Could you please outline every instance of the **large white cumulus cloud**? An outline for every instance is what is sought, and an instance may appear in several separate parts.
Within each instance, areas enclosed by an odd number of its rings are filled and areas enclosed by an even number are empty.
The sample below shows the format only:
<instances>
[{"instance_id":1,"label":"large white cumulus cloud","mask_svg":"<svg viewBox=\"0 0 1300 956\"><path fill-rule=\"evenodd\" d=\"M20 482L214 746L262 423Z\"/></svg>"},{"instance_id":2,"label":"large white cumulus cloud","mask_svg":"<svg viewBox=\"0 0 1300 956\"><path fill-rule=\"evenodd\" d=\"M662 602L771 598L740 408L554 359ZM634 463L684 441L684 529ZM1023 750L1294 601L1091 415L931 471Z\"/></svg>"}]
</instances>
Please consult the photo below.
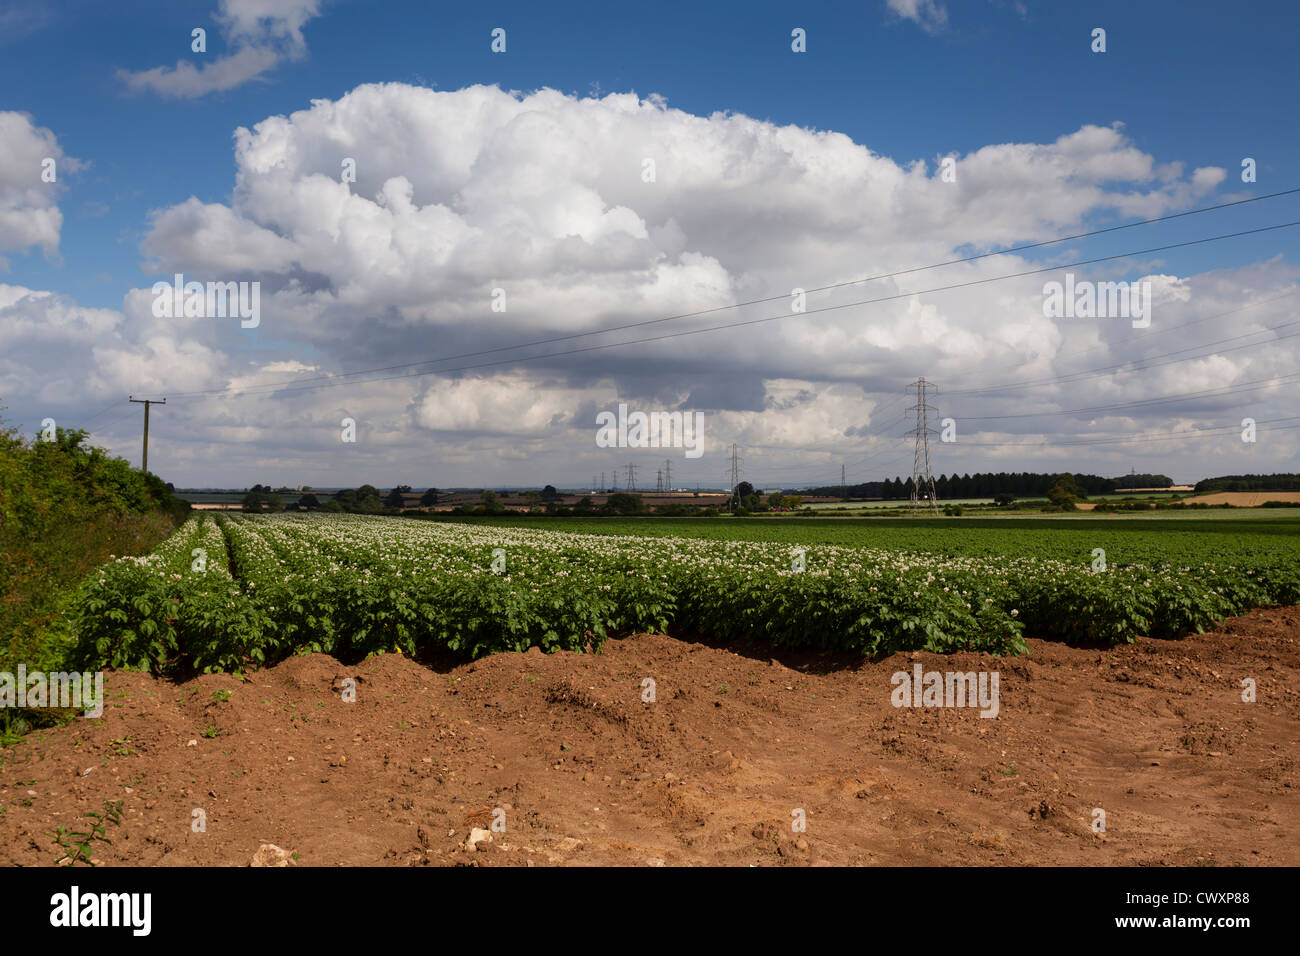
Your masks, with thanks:
<instances>
[{"instance_id":1,"label":"large white cumulus cloud","mask_svg":"<svg viewBox=\"0 0 1300 956\"><path fill-rule=\"evenodd\" d=\"M377 83L234 132L236 176L228 203L185 199L155 213L143 247L149 271L201 280L262 282L262 324L248 333L231 324L153 318L148 287L128 293L113 336L92 358L103 376L123 383L146 370L159 389L253 386L452 355L439 374L303 392L255 392L168 403L189 434L223 443L224 462L338 462L340 417L356 417L371 450L396 466L413 459L464 469L434 481L481 481L503 462L527 461L555 476L570 469L601 470L591 438L595 411L622 399L655 407L704 409L711 449L736 441L780 464L792 481L805 460L828 468L843 458L844 442L875 456L875 428L894 423L904 384L919 373L960 388L1098 366L1225 336L1216 323L1145 341L1123 325L1058 321L1042 316L1042 276L911 297L903 294L1032 268L1040 263L1015 255L809 295L809 311L867 298L900 296L876 305L791 317L789 292L898 270L1134 216L1153 216L1205 202L1225 173L1158 159L1136 148L1121 126L1085 126L1045 143L993 143L956 157L956 182L941 175L939 159L890 159L840 133L781 126L734 113L696 116L634 93L583 99L546 89L523 95L484 85L449 92ZM1283 263L1198 278L1153 261L1114 266L1149 273L1167 324L1293 288L1297 276ZM560 356L513 367L510 360L554 347L493 351L518 343L766 298L777 301L644 327L624 335L649 336L741 319L786 316L739 330ZM1137 376L1090 379L1033 393L1035 407L1064 409L1190 390L1177 365ZM1172 426L1177 407L1142 414L990 423L989 434L1016 438ZM1196 366L1207 387L1296 369L1296 350L1283 347L1266 354L1238 352ZM1025 404L1017 397L962 401L964 414L999 414ZM1234 332L1265 328L1286 302L1234 319ZM1003 460L995 449L969 466L1028 467L1022 448ZM616 335L568 340L559 349L617 342ZM697 478L715 484L722 469L706 459ZM508 308L492 311L493 289L505 290ZM296 476L322 485L320 472Z\"/></svg>"},{"instance_id":2,"label":"large white cumulus cloud","mask_svg":"<svg viewBox=\"0 0 1300 956\"><path fill-rule=\"evenodd\" d=\"M1053 143L989 146L958 160L959 186L941 181L934 167L882 158L842 134L779 126L738 115L695 116L631 94L580 99L547 89L523 97L483 85L449 93L391 84L369 85L287 117L276 116L236 133L237 184L230 207L193 200L159 214L145 246L163 271L202 268L275 273L285 282L314 280L338 300L379 312L388 306L425 324L453 323L482 310L491 286L507 287L521 323L586 328L594 312L699 308L743 298L908 265L952 251L954 240L984 247L1040 235L1100 210L1154 214L1182 204L1213 187L1212 177L1186 176L1134 148L1119 128L1086 127ZM346 162L355 162L357 182L342 181Z\"/></svg>"}]
</instances>

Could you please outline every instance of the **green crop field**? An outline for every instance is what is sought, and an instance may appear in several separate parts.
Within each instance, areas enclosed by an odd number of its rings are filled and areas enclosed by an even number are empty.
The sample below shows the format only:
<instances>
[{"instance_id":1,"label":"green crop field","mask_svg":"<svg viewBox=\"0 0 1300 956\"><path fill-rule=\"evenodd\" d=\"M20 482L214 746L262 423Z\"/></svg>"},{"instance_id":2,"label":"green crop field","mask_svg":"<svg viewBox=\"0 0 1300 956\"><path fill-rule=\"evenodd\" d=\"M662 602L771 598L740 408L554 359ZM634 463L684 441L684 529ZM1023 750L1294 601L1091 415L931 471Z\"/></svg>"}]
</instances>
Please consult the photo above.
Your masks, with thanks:
<instances>
[{"instance_id":1,"label":"green crop field","mask_svg":"<svg viewBox=\"0 0 1300 956\"><path fill-rule=\"evenodd\" d=\"M1293 564L1300 558L1300 508L1154 512L1120 516L1094 517L1085 512L1049 517L1039 515L954 518L801 518L797 517L703 518L534 518L520 517L472 518L438 517L439 521L510 527L525 527L593 534L702 538L712 540L763 541L809 546L818 545L914 550L953 555L1032 555L1063 560L1091 560L1092 549L1105 548L1111 561L1138 562L1164 558L1199 562L1213 555L1238 555Z\"/></svg>"},{"instance_id":2,"label":"green crop field","mask_svg":"<svg viewBox=\"0 0 1300 956\"><path fill-rule=\"evenodd\" d=\"M1300 516L1279 508L1269 520L1192 517L1157 519L916 520L558 519L427 520L346 515L195 516L147 558L122 558L95 571L78 592L68 614L77 665L89 668L147 668L162 672L237 670L303 651L322 651L350 659L388 650L414 655L435 648L473 657L500 650L597 648L611 632L690 629L716 638L880 655L910 649L1024 652L1026 635L1111 644L1143 636L1171 637L1207 628L1224 617L1252 607L1300 602Z\"/></svg>"}]
</instances>

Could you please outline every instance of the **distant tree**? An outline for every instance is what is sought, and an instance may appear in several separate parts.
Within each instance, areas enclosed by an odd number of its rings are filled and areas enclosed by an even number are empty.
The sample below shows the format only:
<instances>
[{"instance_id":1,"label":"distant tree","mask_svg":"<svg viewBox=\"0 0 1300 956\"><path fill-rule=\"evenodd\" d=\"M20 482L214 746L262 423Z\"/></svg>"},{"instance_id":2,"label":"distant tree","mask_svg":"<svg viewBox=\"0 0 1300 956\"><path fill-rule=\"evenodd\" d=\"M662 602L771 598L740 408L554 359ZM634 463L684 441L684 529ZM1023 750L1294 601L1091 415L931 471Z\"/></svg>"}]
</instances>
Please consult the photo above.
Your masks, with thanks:
<instances>
[{"instance_id":1,"label":"distant tree","mask_svg":"<svg viewBox=\"0 0 1300 956\"><path fill-rule=\"evenodd\" d=\"M321 505L315 494L308 493L301 496L298 501L299 506L308 510L320 509Z\"/></svg>"},{"instance_id":2,"label":"distant tree","mask_svg":"<svg viewBox=\"0 0 1300 956\"><path fill-rule=\"evenodd\" d=\"M1175 483L1168 476L1155 474L1130 474L1113 479L1117 486L1128 488L1169 488Z\"/></svg>"},{"instance_id":3,"label":"distant tree","mask_svg":"<svg viewBox=\"0 0 1300 956\"><path fill-rule=\"evenodd\" d=\"M283 502L279 495L272 493L251 491L244 496L241 505L243 510L249 512L276 511L284 510Z\"/></svg>"},{"instance_id":4,"label":"distant tree","mask_svg":"<svg viewBox=\"0 0 1300 956\"><path fill-rule=\"evenodd\" d=\"M1077 501L1086 500L1086 496L1078 486L1072 474L1064 473L1057 476L1057 480L1047 492L1048 499L1056 506L1065 510L1073 510Z\"/></svg>"},{"instance_id":5,"label":"distant tree","mask_svg":"<svg viewBox=\"0 0 1300 956\"><path fill-rule=\"evenodd\" d=\"M437 504L439 499L439 494L438 489L430 487L423 494L420 499L420 504L427 507L432 506Z\"/></svg>"},{"instance_id":6,"label":"distant tree","mask_svg":"<svg viewBox=\"0 0 1300 956\"><path fill-rule=\"evenodd\" d=\"M552 500L560 496L556 488L552 485L547 484L540 493L540 497L544 500Z\"/></svg>"},{"instance_id":7,"label":"distant tree","mask_svg":"<svg viewBox=\"0 0 1300 956\"><path fill-rule=\"evenodd\" d=\"M752 484L747 481L740 481L736 487L729 502L729 507L733 510L739 507L743 507L746 499L754 495L755 490Z\"/></svg>"},{"instance_id":8,"label":"distant tree","mask_svg":"<svg viewBox=\"0 0 1300 956\"><path fill-rule=\"evenodd\" d=\"M484 490L480 496L481 506L482 510L488 514L500 514L506 510L496 494L489 490Z\"/></svg>"},{"instance_id":9,"label":"distant tree","mask_svg":"<svg viewBox=\"0 0 1300 956\"><path fill-rule=\"evenodd\" d=\"M1008 506L1012 504L1016 501L1016 496L1007 492L997 494L994 498L994 503L999 506Z\"/></svg>"},{"instance_id":10,"label":"distant tree","mask_svg":"<svg viewBox=\"0 0 1300 956\"><path fill-rule=\"evenodd\" d=\"M534 490L526 492L525 497L528 502L529 513L538 513L541 509L542 494Z\"/></svg>"},{"instance_id":11,"label":"distant tree","mask_svg":"<svg viewBox=\"0 0 1300 956\"><path fill-rule=\"evenodd\" d=\"M610 495L606 502L606 508L617 514L636 514L645 511L642 495L623 492L617 492Z\"/></svg>"},{"instance_id":12,"label":"distant tree","mask_svg":"<svg viewBox=\"0 0 1300 956\"><path fill-rule=\"evenodd\" d=\"M1196 492L1229 491L1273 491L1300 490L1300 474L1292 473L1275 473L1270 475L1256 474L1220 476L1198 481L1195 486Z\"/></svg>"},{"instance_id":13,"label":"distant tree","mask_svg":"<svg viewBox=\"0 0 1300 956\"><path fill-rule=\"evenodd\" d=\"M383 500L384 505L389 508L398 509L404 508L405 500L404 496L399 488L393 488Z\"/></svg>"}]
</instances>

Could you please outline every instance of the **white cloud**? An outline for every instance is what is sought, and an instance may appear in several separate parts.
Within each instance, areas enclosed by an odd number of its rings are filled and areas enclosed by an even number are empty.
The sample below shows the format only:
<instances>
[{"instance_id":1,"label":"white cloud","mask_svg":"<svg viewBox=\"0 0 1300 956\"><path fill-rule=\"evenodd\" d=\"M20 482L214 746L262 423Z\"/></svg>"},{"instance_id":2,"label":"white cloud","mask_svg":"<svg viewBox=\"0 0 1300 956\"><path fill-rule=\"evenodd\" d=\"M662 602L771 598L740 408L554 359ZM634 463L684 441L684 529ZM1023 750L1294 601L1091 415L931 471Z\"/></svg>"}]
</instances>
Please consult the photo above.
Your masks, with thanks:
<instances>
[{"instance_id":1,"label":"white cloud","mask_svg":"<svg viewBox=\"0 0 1300 956\"><path fill-rule=\"evenodd\" d=\"M288 269L296 259L293 244L280 236L236 215L225 205L201 203L197 198L192 197L185 202L155 214L152 218L152 230L143 244L143 250L169 262L183 262L190 271L278 271Z\"/></svg>"},{"instance_id":2,"label":"white cloud","mask_svg":"<svg viewBox=\"0 0 1300 956\"><path fill-rule=\"evenodd\" d=\"M302 27L319 13L319 0L221 0L216 18L233 52L209 60L178 60L174 67L160 66L140 71L118 70L119 78L135 92L151 92L168 98L197 98L211 93L229 90L262 76L285 59L299 59L307 53Z\"/></svg>"},{"instance_id":3,"label":"white cloud","mask_svg":"<svg viewBox=\"0 0 1300 956\"><path fill-rule=\"evenodd\" d=\"M117 391L154 389L173 396L157 434L174 480L191 484L529 481L569 482L628 463L594 445L595 411L626 401L650 410L694 409L706 412L706 458L673 466L678 481L717 485L720 449L740 441L759 481L797 479L850 457L874 478L897 455L905 384L921 374L952 390L1108 366L1282 322L1288 301L1233 317L1165 334L1171 325L1293 289L1297 272L1280 261L1220 273L1186 274L1161 261L1108 264L1079 271L1094 279L1152 278L1157 308L1150 336L1118 321L1044 319L1041 275L917 295L911 293L1036 268L1042 261L1007 255L809 295L807 316L791 315L789 292L951 259L965 248L984 250L1203 203L1223 172L1163 162L1135 147L1121 126L1085 126L1045 143L993 143L957 157L957 182L944 182L935 164L883 156L844 136L724 114L699 117L629 94L582 99L547 90L520 96L482 85L450 93L386 83L236 131L234 191L228 204L188 199L155 214L143 248L161 278L262 282L261 325L244 331L235 320L156 320L149 285L126 294L121 312L94 316L54 297L0 292L0 320L15 330L1 385L31 390L62 376L65 405L100 406ZM1051 451L1052 441L1100 429L1135 432L1185 421L1215 422L1244 402L1231 398L1215 403L1162 406L1102 418L1076 415L961 425L966 440L1041 440L1043 450L943 447L938 470L1044 466L1127 471L1132 448ZM1297 350L1284 340L1274 347L1010 394L937 400L958 417L1069 409L1188 391L1191 372L1219 385L1300 370ZM184 391L251 388L382 366L386 380L313 390L282 389L186 397ZM514 358L773 316L744 328L511 365ZM776 301L524 350L506 346L765 298ZM28 357L46 321L66 347ZM344 416L359 423L355 447L338 441ZM1268 391L1245 397L1267 410L1283 399ZM1202 446L1171 446L1192 467ZM507 312L491 310L493 288L506 290ZM344 159L356 160L356 183L339 179ZM1086 256L1060 247L1044 253L1059 262ZM647 157L656 161L654 182L642 180ZM127 451L139 440L134 427L121 433ZM1295 452L1287 432L1273 450Z\"/></svg>"},{"instance_id":4,"label":"white cloud","mask_svg":"<svg viewBox=\"0 0 1300 956\"><path fill-rule=\"evenodd\" d=\"M944 182L922 163L901 165L837 134L777 126L734 114L699 118L629 94L579 100L547 89L524 97L481 86L450 93L392 84L362 86L337 101L318 101L308 110L271 118L236 134L237 179L232 206L191 201L159 214L145 246L160 271L259 269L268 280L314 277L313 289L354 315L357 306L396 325L455 326L485 318L491 288L507 289L509 312L491 319L498 329L588 328L599 315L663 315L948 257L956 239L982 248L1038 236L1107 207L1128 215L1171 210L1208 189L1207 177L1182 178L1131 145L1119 128L1087 127L1047 144L990 145L958 160L959 185ZM345 159L356 160L357 183L340 181ZM655 182L642 181L643 159L655 160ZM312 320L317 325L353 319L325 316Z\"/></svg>"},{"instance_id":5,"label":"white cloud","mask_svg":"<svg viewBox=\"0 0 1300 956\"><path fill-rule=\"evenodd\" d=\"M0 251L39 246L48 256L57 253L62 223L62 214L56 201L64 186L64 175L84 169L86 164L64 154L54 134L48 129L36 126L28 114L11 111L0 111ZM49 160L53 161L54 182L44 182L43 175Z\"/></svg>"},{"instance_id":6,"label":"white cloud","mask_svg":"<svg viewBox=\"0 0 1300 956\"><path fill-rule=\"evenodd\" d=\"M892 13L901 18L913 21L927 32L934 33L942 31L947 26L948 14L944 5L936 0L886 0L886 6Z\"/></svg>"}]
</instances>

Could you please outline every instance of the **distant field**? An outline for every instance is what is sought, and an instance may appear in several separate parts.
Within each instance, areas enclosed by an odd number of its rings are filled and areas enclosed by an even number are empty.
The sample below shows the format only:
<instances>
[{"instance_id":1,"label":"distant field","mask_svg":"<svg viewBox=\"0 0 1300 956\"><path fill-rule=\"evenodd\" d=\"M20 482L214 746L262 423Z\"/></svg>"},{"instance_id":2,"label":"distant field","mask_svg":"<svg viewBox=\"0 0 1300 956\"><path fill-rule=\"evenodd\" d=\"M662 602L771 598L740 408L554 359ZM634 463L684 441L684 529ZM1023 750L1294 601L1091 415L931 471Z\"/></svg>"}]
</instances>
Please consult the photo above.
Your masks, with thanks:
<instances>
[{"instance_id":1,"label":"distant field","mask_svg":"<svg viewBox=\"0 0 1300 956\"><path fill-rule=\"evenodd\" d=\"M1269 501L1282 501L1300 504L1300 492L1272 491L1262 491L1260 492L1220 492L1193 497L1185 500L1209 504L1231 504L1238 507L1258 507Z\"/></svg>"},{"instance_id":2,"label":"distant field","mask_svg":"<svg viewBox=\"0 0 1300 956\"><path fill-rule=\"evenodd\" d=\"M808 506L814 510L860 510L869 509L910 507L910 502L906 500L895 499L889 500L839 502L841 501L815 503ZM945 499L939 502L940 506L951 504L992 504L992 497L978 498Z\"/></svg>"},{"instance_id":3,"label":"distant field","mask_svg":"<svg viewBox=\"0 0 1300 956\"><path fill-rule=\"evenodd\" d=\"M1029 555L1066 560L1090 560L1093 548L1105 548L1110 561L1144 562L1163 557L1197 563L1236 554L1248 559L1269 558L1291 567L1300 561L1300 512L1299 508L1238 511L1153 512L1142 514L1095 517L1086 514L1051 516L1036 515L965 518L633 518L438 518L450 522L465 522L479 526L521 527L595 534L785 543L793 545L830 545L929 552L950 555Z\"/></svg>"}]
</instances>

